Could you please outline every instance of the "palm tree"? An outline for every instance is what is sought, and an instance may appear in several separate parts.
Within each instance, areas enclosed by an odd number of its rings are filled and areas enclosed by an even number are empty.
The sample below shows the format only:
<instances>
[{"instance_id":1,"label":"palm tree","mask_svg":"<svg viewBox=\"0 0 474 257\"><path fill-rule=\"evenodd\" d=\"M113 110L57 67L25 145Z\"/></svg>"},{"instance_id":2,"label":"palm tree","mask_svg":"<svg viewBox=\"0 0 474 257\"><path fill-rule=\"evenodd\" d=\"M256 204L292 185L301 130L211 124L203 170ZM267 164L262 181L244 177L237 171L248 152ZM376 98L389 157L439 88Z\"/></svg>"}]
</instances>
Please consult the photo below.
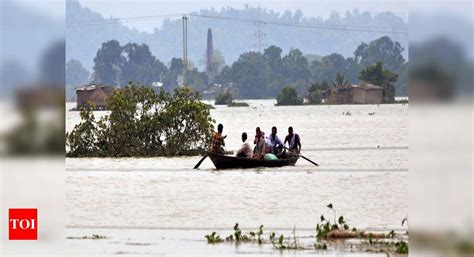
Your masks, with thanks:
<instances>
[{"instance_id":1,"label":"palm tree","mask_svg":"<svg viewBox=\"0 0 474 257\"><path fill-rule=\"evenodd\" d=\"M349 81L345 79L344 75L338 72L336 75L335 79L333 83L333 86L337 88L344 87L352 86L351 85L351 83Z\"/></svg>"}]
</instances>

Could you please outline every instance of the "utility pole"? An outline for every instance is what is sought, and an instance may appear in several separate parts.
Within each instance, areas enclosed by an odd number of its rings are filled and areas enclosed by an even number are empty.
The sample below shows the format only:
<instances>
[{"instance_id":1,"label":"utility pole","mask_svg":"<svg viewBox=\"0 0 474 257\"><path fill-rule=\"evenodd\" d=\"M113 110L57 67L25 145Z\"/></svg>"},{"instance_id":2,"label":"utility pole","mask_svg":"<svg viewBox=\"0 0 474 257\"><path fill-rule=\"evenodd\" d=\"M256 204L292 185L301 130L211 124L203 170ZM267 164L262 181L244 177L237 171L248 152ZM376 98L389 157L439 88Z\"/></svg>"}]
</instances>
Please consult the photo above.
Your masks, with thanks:
<instances>
[{"instance_id":1,"label":"utility pole","mask_svg":"<svg viewBox=\"0 0 474 257\"><path fill-rule=\"evenodd\" d=\"M187 62L188 64L187 57L187 20L189 19L185 13L182 17L183 29L183 86L187 86Z\"/></svg>"}]
</instances>

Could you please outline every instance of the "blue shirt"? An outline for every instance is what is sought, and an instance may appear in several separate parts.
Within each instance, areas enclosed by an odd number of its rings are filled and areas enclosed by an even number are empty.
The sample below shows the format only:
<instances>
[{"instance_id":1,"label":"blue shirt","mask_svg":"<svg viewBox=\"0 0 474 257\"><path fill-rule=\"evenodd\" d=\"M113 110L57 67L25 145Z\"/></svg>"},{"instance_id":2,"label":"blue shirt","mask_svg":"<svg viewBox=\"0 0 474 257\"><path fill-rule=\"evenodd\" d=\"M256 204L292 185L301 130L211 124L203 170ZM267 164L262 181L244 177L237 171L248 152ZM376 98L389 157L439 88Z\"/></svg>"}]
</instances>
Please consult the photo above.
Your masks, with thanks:
<instances>
[{"instance_id":1,"label":"blue shirt","mask_svg":"<svg viewBox=\"0 0 474 257\"><path fill-rule=\"evenodd\" d=\"M273 139L271 133L270 136L267 137L267 145L270 147L276 147L277 145L281 146L285 146L284 145L280 139L279 139L277 135L275 135L275 139L274 137Z\"/></svg>"}]
</instances>

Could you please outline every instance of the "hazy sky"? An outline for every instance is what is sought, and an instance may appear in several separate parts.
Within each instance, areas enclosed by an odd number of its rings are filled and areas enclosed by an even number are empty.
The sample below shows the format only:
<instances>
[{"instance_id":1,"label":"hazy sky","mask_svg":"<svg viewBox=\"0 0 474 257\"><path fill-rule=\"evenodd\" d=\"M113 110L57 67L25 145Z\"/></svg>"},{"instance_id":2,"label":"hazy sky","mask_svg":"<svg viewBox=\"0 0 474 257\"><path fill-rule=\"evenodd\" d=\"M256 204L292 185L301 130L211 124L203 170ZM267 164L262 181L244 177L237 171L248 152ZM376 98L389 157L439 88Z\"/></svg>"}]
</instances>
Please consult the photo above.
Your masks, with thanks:
<instances>
[{"instance_id":1,"label":"hazy sky","mask_svg":"<svg viewBox=\"0 0 474 257\"><path fill-rule=\"evenodd\" d=\"M339 0L291 0L255 1L229 0L225 1L199 0L192 1L188 0L137 0L133 1L127 0L78 0L82 5L87 7L100 13L105 17L126 17L183 13L213 8L218 10L224 7L231 7L241 9L247 4L252 7L259 5L263 8L271 9L278 12L282 12L286 10L294 11L298 9L302 10L305 16L317 16L328 17L332 10L337 11L343 16L347 10L352 10L357 8L361 11L368 11L375 13L390 11L398 15L406 20L408 15L408 7L407 0L361 0L357 1ZM151 31L156 27L161 25L161 20L131 22L124 25L146 31Z\"/></svg>"},{"instance_id":2,"label":"hazy sky","mask_svg":"<svg viewBox=\"0 0 474 257\"><path fill-rule=\"evenodd\" d=\"M453 14L466 20L472 23L473 17L473 5L471 0L270 0L252 1L246 0L144 0L78 0L81 4L94 10L100 13L105 17L123 17L156 15L174 13L184 13L212 8L218 9L229 6L235 8L243 8L246 3L253 7L259 4L263 8L267 8L279 12L286 10L292 10L301 9L305 16L317 16L328 17L331 10L337 11L343 15L348 10L352 10L357 8L361 11L368 11L375 13L390 11L407 20L408 12L412 13L434 14L432 13ZM10 0L16 2L30 10L33 10L51 18L60 19L65 19L65 0ZM126 23L125 25L145 31L151 31L157 26L161 26L161 20L152 20ZM0 0L1 2L9 0Z\"/></svg>"}]
</instances>

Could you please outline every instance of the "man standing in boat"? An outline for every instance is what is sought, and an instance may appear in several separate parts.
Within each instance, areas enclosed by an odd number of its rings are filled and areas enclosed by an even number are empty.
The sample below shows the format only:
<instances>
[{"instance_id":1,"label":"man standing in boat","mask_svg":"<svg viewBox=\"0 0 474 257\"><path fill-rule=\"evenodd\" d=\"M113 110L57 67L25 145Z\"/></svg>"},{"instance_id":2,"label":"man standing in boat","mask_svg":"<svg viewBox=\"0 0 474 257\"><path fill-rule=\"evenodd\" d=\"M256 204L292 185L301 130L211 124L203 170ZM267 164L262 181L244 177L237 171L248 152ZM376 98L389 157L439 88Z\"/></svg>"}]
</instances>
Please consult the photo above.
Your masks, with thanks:
<instances>
[{"instance_id":1,"label":"man standing in boat","mask_svg":"<svg viewBox=\"0 0 474 257\"><path fill-rule=\"evenodd\" d=\"M301 149L301 144L299 135L293 132L293 128L290 126L288 129L288 134L285 138L284 143L285 144L288 142L290 152L295 154L299 154Z\"/></svg>"},{"instance_id":2,"label":"man standing in boat","mask_svg":"<svg viewBox=\"0 0 474 257\"><path fill-rule=\"evenodd\" d=\"M224 145L225 147L225 144L224 139L228 136L222 136L223 129L223 125L222 124L218 124L218 131L213 134L211 147L210 151L217 154L222 154L222 156L225 152L223 148Z\"/></svg>"}]
</instances>

